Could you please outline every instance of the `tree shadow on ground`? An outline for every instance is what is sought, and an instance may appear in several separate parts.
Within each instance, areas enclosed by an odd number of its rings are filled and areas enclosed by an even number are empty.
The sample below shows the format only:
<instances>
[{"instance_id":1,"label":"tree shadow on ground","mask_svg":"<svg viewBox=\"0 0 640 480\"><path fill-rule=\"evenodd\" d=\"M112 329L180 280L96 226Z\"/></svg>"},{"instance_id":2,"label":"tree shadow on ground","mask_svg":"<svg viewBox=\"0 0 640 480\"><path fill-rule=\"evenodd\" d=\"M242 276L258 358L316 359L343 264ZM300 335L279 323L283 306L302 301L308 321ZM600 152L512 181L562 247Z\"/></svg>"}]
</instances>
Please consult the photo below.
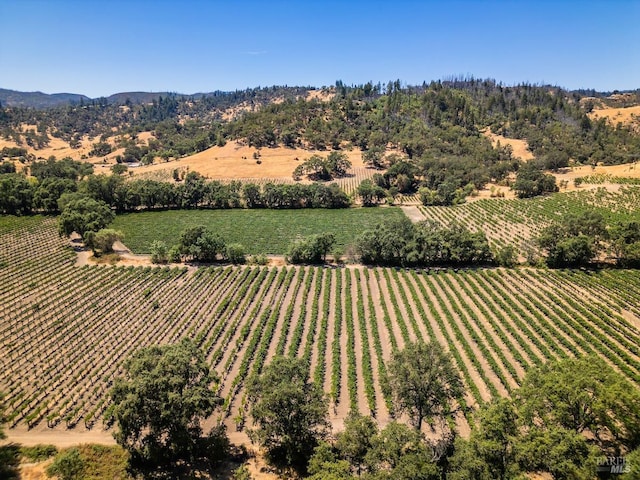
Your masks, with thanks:
<instances>
[{"instance_id":1,"label":"tree shadow on ground","mask_svg":"<svg viewBox=\"0 0 640 480\"><path fill-rule=\"evenodd\" d=\"M12 443L6 445L0 446L0 480L19 479L18 468L20 461L20 445Z\"/></svg>"}]
</instances>

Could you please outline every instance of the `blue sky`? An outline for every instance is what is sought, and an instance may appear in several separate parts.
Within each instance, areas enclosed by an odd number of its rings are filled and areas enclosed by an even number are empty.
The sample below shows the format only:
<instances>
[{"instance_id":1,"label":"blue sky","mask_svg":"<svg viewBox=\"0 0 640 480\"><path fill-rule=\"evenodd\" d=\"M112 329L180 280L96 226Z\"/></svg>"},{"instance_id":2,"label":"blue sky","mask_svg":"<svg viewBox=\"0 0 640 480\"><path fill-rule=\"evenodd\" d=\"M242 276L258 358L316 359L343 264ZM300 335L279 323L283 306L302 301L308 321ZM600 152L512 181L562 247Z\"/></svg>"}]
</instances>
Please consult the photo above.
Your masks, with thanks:
<instances>
[{"instance_id":1,"label":"blue sky","mask_svg":"<svg viewBox=\"0 0 640 480\"><path fill-rule=\"evenodd\" d=\"M408 0L333 1L111 0L0 0L0 88L50 93L71 92L97 97L124 91L165 91L191 93L274 85L332 86L338 78L348 84L396 80L414 84L459 75L494 78L507 84L522 82L548 83L569 88L594 88L602 91L640 88L640 0L578 1L546 0L426 1Z\"/></svg>"}]
</instances>

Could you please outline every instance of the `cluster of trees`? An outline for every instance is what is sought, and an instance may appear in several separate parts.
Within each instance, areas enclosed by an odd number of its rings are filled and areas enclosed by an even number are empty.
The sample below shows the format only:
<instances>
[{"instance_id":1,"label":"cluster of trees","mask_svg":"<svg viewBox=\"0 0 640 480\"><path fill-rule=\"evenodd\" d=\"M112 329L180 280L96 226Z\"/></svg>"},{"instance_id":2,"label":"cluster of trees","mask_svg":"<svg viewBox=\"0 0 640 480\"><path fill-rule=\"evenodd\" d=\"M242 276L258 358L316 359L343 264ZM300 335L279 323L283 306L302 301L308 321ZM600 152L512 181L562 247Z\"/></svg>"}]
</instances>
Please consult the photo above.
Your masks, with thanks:
<instances>
[{"instance_id":1,"label":"cluster of trees","mask_svg":"<svg viewBox=\"0 0 640 480\"><path fill-rule=\"evenodd\" d=\"M299 180L305 175L312 180L330 180L336 177L341 177L346 175L347 171L352 165L345 153L337 151L332 151L326 158L319 155L313 155L307 159L301 164L296 167L292 175L294 180Z\"/></svg>"},{"instance_id":2,"label":"cluster of trees","mask_svg":"<svg viewBox=\"0 0 640 480\"><path fill-rule=\"evenodd\" d=\"M91 248L95 256L112 253L114 242L124 239L122 233L106 227L115 219L115 214L108 205L101 201L97 201L85 194L76 192L72 193L64 193L58 201L60 212L58 219L58 229L59 235L69 237L75 232L80 235L86 247Z\"/></svg>"},{"instance_id":3,"label":"cluster of trees","mask_svg":"<svg viewBox=\"0 0 640 480\"><path fill-rule=\"evenodd\" d=\"M394 422L379 432L374 420L351 412L345 423L345 430L338 434L334 445L328 442L328 404L320 386L308 381L308 366L304 359L277 357L259 374L252 376L247 385L247 398L254 427L250 432L251 439L264 448L269 461L283 471L293 471L315 479L352 478L352 473L376 473L370 478L424 478L420 476L406 477L398 476L402 473L414 475L425 468L430 472L438 472L433 460L444 457L443 440L453 438L449 424L458 410L458 400L463 395L462 383L450 357L439 344L408 344L404 351L395 352L389 366L389 384L396 401L395 406L398 414L407 413L413 428ZM441 434L441 438L427 443L421 432L422 423L427 423Z\"/></svg>"},{"instance_id":4,"label":"cluster of trees","mask_svg":"<svg viewBox=\"0 0 640 480\"><path fill-rule=\"evenodd\" d=\"M530 162L522 165L518 170L515 181L512 187L518 198L529 198L547 193L558 192L555 176L544 173L543 168L535 162Z\"/></svg>"},{"instance_id":5,"label":"cluster of trees","mask_svg":"<svg viewBox=\"0 0 640 480\"><path fill-rule=\"evenodd\" d=\"M326 262L327 254L331 251L335 244L335 236L331 233L325 233L314 235L296 240L290 245L285 259L290 263L295 264L317 264Z\"/></svg>"},{"instance_id":6,"label":"cluster of trees","mask_svg":"<svg viewBox=\"0 0 640 480\"><path fill-rule=\"evenodd\" d=\"M204 461L214 466L228 454L229 444L223 425L216 426L204 436L200 421L210 416L222 401L215 393L218 379L208 366L201 350L188 338L177 344L147 347L135 353L124 364L125 375L117 379L110 393L112 404L106 413L108 424L117 426L114 436L119 444L129 452L131 466L141 472ZM423 456L428 447L419 430L423 421L433 425L447 425L456 411L456 401L462 394L462 384L450 357L439 344L410 344L405 351L394 355L389 370L390 384L398 401L398 413L405 412L412 418L413 429L395 422L379 433L373 420L356 415L349 416L346 430L338 438L337 444L343 446L350 463L338 462L338 468L347 473L352 468L369 469L373 461L381 473L391 464L400 471L430 464L431 455ZM282 471L302 475L329 474L335 467L323 468L335 458L332 446L327 443L329 431L327 399L320 386L308 380L308 363L303 358L275 357L271 363L248 378L246 399L253 422L250 438L264 449L267 460ZM434 442L428 450L441 458L445 453Z\"/></svg>"},{"instance_id":7,"label":"cluster of trees","mask_svg":"<svg viewBox=\"0 0 640 480\"><path fill-rule=\"evenodd\" d=\"M319 444L309 462L309 471L314 479L411 479L494 480L524 478L530 473L546 473L557 479L573 479L594 478L609 458L627 459L618 473L629 473L624 478L634 478L640 470L635 464L640 458L640 413L637 407L640 393L599 358L584 357L553 362L529 372L512 399L497 399L481 407L473 416L471 437L467 440L447 431L437 439L427 440L419 429L392 422L380 432L372 419L352 414L345 423L345 428L332 443ZM439 350L423 344L421 353L408 359L404 367L429 373L426 352ZM428 383L420 376L417 383L410 376L396 377L408 387L425 387L425 394L448 384L444 380ZM455 402L455 397L448 393L433 402L447 412ZM423 403L404 396L413 407ZM392 365L400 358L395 354ZM421 359L426 365L420 368Z\"/></svg>"},{"instance_id":8,"label":"cluster of trees","mask_svg":"<svg viewBox=\"0 0 640 480\"><path fill-rule=\"evenodd\" d=\"M503 479L514 478L525 472L549 472L553 478L563 479L594 478L605 457L626 458L626 467L618 473L631 473L621 478L636 478L640 470L634 462L640 460L640 393L601 359L594 357L581 357L548 363L527 373L522 385L514 394L512 400L505 399L497 400L483 407L475 416L475 423L469 440L457 439L451 462L453 479Z\"/></svg>"},{"instance_id":9,"label":"cluster of trees","mask_svg":"<svg viewBox=\"0 0 640 480\"><path fill-rule=\"evenodd\" d=\"M376 168L388 167L384 173L376 173L371 180L366 180L362 182L357 192L365 205L369 206L377 203L386 196L392 198L399 194L411 194L418 193L424 205L452 205L463 203L466 197L482 187L491 180L498 182L504 181L509 173L517 170L521 163L511 157L511 147L498 147L494 150L497 155L495 162L488 165L478 164L476 159L468 156L463 153L428 156L415 160L396 154L385 155L384 160L375 162ZM487 149L482 140L478 140L481 145L477 145L478 148ZM364 152L362 157L371 158L368 152Z\"/></svg>"},{"instance_id":10,"label":"cluster of trees","mask_svg":"<svg viewBox=\"0 0 640 480\"><path fill-rule=\"evenodd\" d=\"M336 83L335 96L329 101L299 99L302 89L272 88L200 97L169 96L154 98L149 104L137 105L130 102L122 109L105 101L38 111L18 108L0 108L0 131L5 137L25 141L24 124L37 125L38 134L50 132L77 145L84 134L99 137L90 154L100 156L112 151L108 138L116 127L120 140L117 146L126 149L119 160L148 163L155 160L177 158L235 139L257 148L280 146L333 150L326 159L315 155L296 168L295 177L309 175L313 178L328 179L343 172L347 165L342 148L358 147L363 150L363 158L374 167L393 167L398 158L384 154L391 149L402 154L405 164L376 184L394 195L394 188L403 194L424 189L423 198L432 204L447 204L459 202L469 184L480 190L488 181L502 181L519 167L509 146L494 146L481 132L485 127L508 137L526 139L540 167L554 170L567 166L571 158L580 163L624 163L640 157L640 138L630 127L619 125L612 127L605 119L589 120L586 108L580 105L581 94L547 86L520 85L507 87L494 81L469 78L412 86L403 86L397 81L384 86L365 85L352 87ZM519 191L526 196L552 189L547 180L523 177ZM245 114L227 122L221 122L221 108L234 106L236 101L251 105ZM137 132L150 131L154 134L147 142L138 141ZM268 103L275 95L286 100L280 103Z\"/></svg>"},{"instance_id":11,"label":"cluster of trees","mask_svg":"<svg viewBox=\"0 0 640 480\"><path fill-rule=\"evenodd\" d=\"M145 161L155 158L174 158L202 150L230 139L237 139L257 148L279 145L339 150L346 145L356 146L371 154L370 158L374 163L389 146L401 151L413 160L426 159L437 161L459 157L462 164L472 160L476 175L487 175L501 161L488 140L479 135L479 130L487 127L508 137L527 139L533 154L554 169L571 159L584 163L623 163L640 153L640 139L629 126L611 126L605 119L591 120L587 115L590 107L580 102L585 92L568 92L557 87L527 84L506 86L489 79L464 78L406 87L397 81L382 85L347 86L341 82L336 83L334 97L330 101L304 100L305 88L273 87L200 96L156 95L138 105L124 98L113 102L103 99L40 110L14 107L0 107L0 135L38 147L46 145L50 135L60 137L77 146L82 136L101 137L94 154L104 154L103 141L116 130L121 136L153 131L155 140L144 145L146 152L131 151L127 158ZM228 122L221 121L224 109L240 106L248 112ZM22 131L25 124L38 126L35 130ZM271 102L276 98L285 99L278 103Z\"/></svg>"},{"instance_id":12,"label":"cluster of trees","mask_svg":"<svg viewBox=\"0 0 640 480\"><path fill-rule=\"evenodd\" d=\"M365 232L357 239L355 247L362 263L370 265L399 266L457 266L491 264L494 259L484 232L473 233L459 224L453 224L446 228L435 222L429 221L412 224L406 217L399 220L382 222L372 229Z\"/></svg>"},{"instance_id":13,"label":"cluster of trees","mask_svg":"<svg viewBox=\"0 0 640 480\"><path fill-rule=\"evenodd\" d=\"M160 240L153 241L151 245L151 259L153 263L164 264L171 262L178 263L184 261L209 262L226 261L236 265L245 264L247 260L244 246L238 243L228 243L219 235L211 231L204 226L196 226L185 229L182 233L178 244L169 248L165 242ZM254 257L255 262L261 264L266 263L266 259Z\"/></svg>"},{"instance_id":14,"label":"cluster of trees","mask_svg":"<svg viewBox=\"0 0 640 480\"><path fill-rule=\"evenodd\" d=\"M34 211L41 211L52 213L59 212L58 201L63 194L77 191L79 182L93 172L93 166L87 163L74 161L68 158L57 161L53 157L45 161L36 161L31 164L31 173L32 177L28 178L22 173L16 173L15 168L10 162L4 162L0 175L0 213L19 215L28 214Z\"/></svg>"},{"instance_id":15,"label":"cluster of trees","mask_svg":"<svg viewBox=\"0 0 640 480\"><path fill-rule=\"evenodd\" d=\"M139 162L148 163L158 158L163 159L177 158L204 150L214 145L224 145L225 139L222 129L222 118L226 109L248 104L251 109L256 109L276 98L294 99L306 93L307 88L275 86L231 92L216 92L191 96L171 94L145 94L129 96L117 95L110 99L102 98L71 104L39 109L20 107L0 107L0 136L14 141L19 145L27 144L37 149L47 146L51 137L60 138L70 143L73 148L78 148L83 137L98 138L88 155L100 157L112 152L106 139L115 133L122 138L128 137L134 141L119 145L126 150L120 159L125 162ZM151 131L154 138L146 143L134 140L138 132ZM36 129L22 130L25 124L36 125Z\"/></svg>"},{"instance_id":16,"label":"cluster of trees","mask_svg":"<svg viewBox=\"0 0 640 480\"><path fill-rule=\"evenodd\" d=\"M551 267L572 267L585 266L598 259L607 250L614 258L618 265L632 268L640 266L640 224L636 221L620 221L608 226L602 214L595 211L589 210L581 213L566 215L563 219L544 228L537 239L537 243L543 252L547 265Z\"/></svg>"},{"instance_id":17,"label":"cluster of trees","mask_svg":"<svg viewBox=\"0 0 640 480\"><path fill-rule=\"evenodd\" d=\"M215 262L219 260L228 261L234 264L244 264L246 261L245 251L242 245L237 243L227 244L223 238L218 234L212 232L204 226L196 226L185 229L182 233L178 244L168 249L165 243L161 241L154 241L151 247L152 253L152 262L157 263L178 262L188 260L200 262Z\"/></svg>"}]
</instances>

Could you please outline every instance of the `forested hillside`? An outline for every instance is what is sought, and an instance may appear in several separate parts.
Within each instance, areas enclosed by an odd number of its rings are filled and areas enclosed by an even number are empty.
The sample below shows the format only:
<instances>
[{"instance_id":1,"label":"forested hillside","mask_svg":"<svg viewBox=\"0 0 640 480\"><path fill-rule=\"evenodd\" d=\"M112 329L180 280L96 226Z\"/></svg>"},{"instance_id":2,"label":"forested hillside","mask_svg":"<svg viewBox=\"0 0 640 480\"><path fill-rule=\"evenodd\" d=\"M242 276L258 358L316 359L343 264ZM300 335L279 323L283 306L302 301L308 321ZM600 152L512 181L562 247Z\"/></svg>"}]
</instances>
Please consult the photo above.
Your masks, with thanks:
<instances>
[{"instance_id":1,"label":"forested hillside","mask_svg":"<svg viewBox=\"0 0 640 480\"><path fill-rule=\"evenodd\" d=\"M336 149L358 146L367 151L394 149L412 159L466 156L485 162L499 161L479 132L488 127L506 137L527 139L534 156L553 162L563 162L571 158L578 162L622 163L640 157L640 142L627 127L609 125L604 118L593 122L587 114L597 105L628 105L638 101L638 93L598 99L596 92L569 92L557 87L528 85L506 86L491 80L434 81L420 86L406 86L396 81L385 86L369 84L348 87L339 81L323 95L307 95L314 90L300 87L273 87L187 96L175 94L155 97L131 93L38 110L32 108L4 106L0 112L0 131L3 138L37 147L46 145L52 136L72 141L86 135L106 138L119 134L151 131L158 140L146 153L153 157L177 156L195 152L226 140L238 139L258 148L278 145ZM25 125L37 127L31 133L20 128Z\"/></svg>"}]
</instances>

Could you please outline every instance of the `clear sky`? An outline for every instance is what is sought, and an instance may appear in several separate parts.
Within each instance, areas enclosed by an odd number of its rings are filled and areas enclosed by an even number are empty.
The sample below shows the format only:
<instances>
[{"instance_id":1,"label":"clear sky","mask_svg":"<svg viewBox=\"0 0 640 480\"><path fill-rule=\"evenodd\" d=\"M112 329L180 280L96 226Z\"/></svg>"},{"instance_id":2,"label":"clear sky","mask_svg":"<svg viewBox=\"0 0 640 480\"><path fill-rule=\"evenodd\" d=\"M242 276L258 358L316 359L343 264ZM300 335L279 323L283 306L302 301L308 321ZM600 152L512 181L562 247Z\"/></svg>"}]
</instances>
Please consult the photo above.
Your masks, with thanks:
<instances>
[{"instance_id":1,"label":"clear sky","mask_svg":"<svg viewBox=\"0 0 640 480\"><path fill-rule=\"evenodd\" d=\"M0 88L51 93L68 92L97 97L125 91L166 91L192 93L275 85L326 86L341 80L347 84L396 80L411 84L469 74L479 78L494 78L507 84L522 82L547 83L568 88L593 88L604 91L640 88L640 0L536 0L419 1L415 0L360 1L228 0L0 0Z\"/></svg>"}]
</instances>

